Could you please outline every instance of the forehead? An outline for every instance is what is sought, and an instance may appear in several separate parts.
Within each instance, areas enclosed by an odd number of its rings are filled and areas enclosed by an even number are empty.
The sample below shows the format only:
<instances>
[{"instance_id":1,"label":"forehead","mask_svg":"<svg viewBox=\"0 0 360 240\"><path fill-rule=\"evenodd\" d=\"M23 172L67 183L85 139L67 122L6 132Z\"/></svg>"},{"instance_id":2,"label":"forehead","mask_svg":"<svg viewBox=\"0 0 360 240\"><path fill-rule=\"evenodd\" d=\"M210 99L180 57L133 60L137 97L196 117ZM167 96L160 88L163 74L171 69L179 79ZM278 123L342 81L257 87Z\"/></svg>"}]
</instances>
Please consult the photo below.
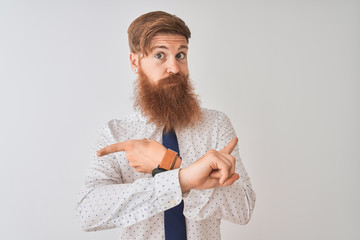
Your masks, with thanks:
<instances>
[{"instance_id":1,"label":"forehead","mask_svg":"<svg viewBox=\"0 0 360 240\"><path fill-rule=\"evenodd\" d=\"M188 44L185 37L183 35L173 34L166 34L160 33L162 34L156 34L152 39L150 43L150 49L152 50L159 47L164 47L164 46L169 48L172 47L178 48L182 47L186 47L187 49Z\"/></svg>"}]
</instances>

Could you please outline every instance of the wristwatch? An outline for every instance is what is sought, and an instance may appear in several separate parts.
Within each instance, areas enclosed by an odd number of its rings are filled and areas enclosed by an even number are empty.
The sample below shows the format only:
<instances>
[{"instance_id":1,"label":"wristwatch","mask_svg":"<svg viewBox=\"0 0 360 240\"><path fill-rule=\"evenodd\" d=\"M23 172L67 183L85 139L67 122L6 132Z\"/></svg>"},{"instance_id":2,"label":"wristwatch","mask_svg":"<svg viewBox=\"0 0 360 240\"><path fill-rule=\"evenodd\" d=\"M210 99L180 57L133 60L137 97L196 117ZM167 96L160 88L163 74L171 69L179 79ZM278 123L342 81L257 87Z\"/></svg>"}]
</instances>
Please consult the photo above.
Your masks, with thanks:
<instances>
[{"instance_id":1,"label":"wristwatch","mask_svg":"<svg viewBox=\"0 0 360 240\"><path fill-rule=\"evenodd\" d=\"M174 151L170 149L167 149L167 150L159 166L152 171L152 176L154 176L159 173L169 170L179 168L181 164L182 160L178 155L177 152Z\"/></svg>"},{"instance_id":2,"label":"wristwatch","mask_svg":"<svg viewBox=\"0 0 360 240\"><path fill-rule=\"evenodd\" d=\"M153 177L157 174L168 170L161 168L160 169L160 165L157 165L159 166L152 171L152 175Z\"/></svg>"}]
</instances>

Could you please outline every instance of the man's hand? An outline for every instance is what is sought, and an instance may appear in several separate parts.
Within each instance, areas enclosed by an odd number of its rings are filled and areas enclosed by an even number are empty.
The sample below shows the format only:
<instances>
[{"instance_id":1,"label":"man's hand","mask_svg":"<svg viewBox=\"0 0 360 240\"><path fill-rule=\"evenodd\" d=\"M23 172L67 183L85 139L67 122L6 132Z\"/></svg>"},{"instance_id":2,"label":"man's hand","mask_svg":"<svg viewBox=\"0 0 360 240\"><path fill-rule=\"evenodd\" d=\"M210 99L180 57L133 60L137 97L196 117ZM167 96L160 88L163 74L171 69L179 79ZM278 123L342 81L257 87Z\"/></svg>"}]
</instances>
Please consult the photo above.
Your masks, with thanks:
<instances>
[{"instance_id":1,"label":"man's hand","mask_svg":"<svg viewBox=\"0 0 360 240\"><path fill-rule=\"evenodd\" d=\"M100 157L108 154L122 151L126 151L126 157L129 161L129 165L135 169L138 172L148 173L151 174L153 169L155 169L161 162L166 152L166 148L158 142L154 140L149 140L144 139L140 140L130 140L113 144L103 148L96 153Z\"/></svg>"},{"instance_id":2,"label":"man's hand","mask_svg":"<svg viewBox=\"0 0 360 240\"><path fill-rule=\"evenodd\" d=\"M239 140L235 137L229 144L220 151L210 150L201 158L187 167L180 170L179 175L180 184L183 192L187 192L191 189L207 189L222 186L229 186L240 177L235 171L235 159L231 154L236 145ZM100 157L108 154L122 151L126 151L126 157L129 161L129 165L134 168L138 172L149 173L160 164L163 157L165 155L166 149L162 144L154 140L149 140L144 139L140 140L130 140L110 145L98 151L97 154Z\"/></svg>"},{"instance_id":3,"label":"man's hand","mask_svg":"<svg viewBox=\"0 0 360 240\"><path fill-rule=\"evenodd\" d=\"M239 175L235 171L235 157L230 155L237 144L238 140L236 136L226 147L219 151L211 150L207 152L204 156L185 168L180 170L179 175L179 179L182 190L182 192L186 192L192 189L208 189L221 186L229 186L233 184L233 182L239 179Z\"/></svg>"}]
</instances>

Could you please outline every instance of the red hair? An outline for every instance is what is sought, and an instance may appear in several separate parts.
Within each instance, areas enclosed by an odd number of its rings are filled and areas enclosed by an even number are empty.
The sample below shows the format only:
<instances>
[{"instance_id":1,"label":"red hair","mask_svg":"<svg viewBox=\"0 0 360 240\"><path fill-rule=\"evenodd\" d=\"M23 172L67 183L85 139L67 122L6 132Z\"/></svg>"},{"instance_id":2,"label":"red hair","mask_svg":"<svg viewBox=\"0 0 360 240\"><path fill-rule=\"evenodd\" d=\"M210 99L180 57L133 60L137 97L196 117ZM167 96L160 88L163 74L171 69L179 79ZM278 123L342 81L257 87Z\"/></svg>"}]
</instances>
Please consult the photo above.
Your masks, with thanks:
<instances>
[{"instance_id":1,"label":"red hair","mask_svg":"<svg viewBox=\"0 0 360 240\"><path fill-rule=\"evenodd\" d=\"M189 29L183 20L174 15L161 11L156 11L144 14L135 19L130 25L128 29L128 37L129 41L130 51L134 53L142 53L146 56L150 48L150 43L152 39L156 34L161 33L166 33L183 35L186 39L186 42L191 37L191 33Z\"/></svg>"}]
</instances>

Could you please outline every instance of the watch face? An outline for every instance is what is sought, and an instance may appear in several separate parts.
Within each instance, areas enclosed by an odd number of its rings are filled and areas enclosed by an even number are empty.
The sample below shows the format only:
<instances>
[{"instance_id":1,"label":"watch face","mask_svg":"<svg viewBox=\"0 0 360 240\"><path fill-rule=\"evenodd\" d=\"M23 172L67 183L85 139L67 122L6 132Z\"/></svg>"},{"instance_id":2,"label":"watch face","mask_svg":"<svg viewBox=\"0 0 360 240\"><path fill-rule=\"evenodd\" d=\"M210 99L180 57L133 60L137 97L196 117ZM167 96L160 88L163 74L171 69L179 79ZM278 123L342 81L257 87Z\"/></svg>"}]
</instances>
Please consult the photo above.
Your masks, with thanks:
<instances>
[{"instance_id":1,"label":"watch face","mask_svg":"<svg viewBox=\"0 0 360 240\"><path fill-rule=\"evenodd\" d=\"M154 176L159 173L166 171L168 170L162 168L158 167L159 168L155 168L152 172L152 176Z\"/></svg>"}]
</instances>

